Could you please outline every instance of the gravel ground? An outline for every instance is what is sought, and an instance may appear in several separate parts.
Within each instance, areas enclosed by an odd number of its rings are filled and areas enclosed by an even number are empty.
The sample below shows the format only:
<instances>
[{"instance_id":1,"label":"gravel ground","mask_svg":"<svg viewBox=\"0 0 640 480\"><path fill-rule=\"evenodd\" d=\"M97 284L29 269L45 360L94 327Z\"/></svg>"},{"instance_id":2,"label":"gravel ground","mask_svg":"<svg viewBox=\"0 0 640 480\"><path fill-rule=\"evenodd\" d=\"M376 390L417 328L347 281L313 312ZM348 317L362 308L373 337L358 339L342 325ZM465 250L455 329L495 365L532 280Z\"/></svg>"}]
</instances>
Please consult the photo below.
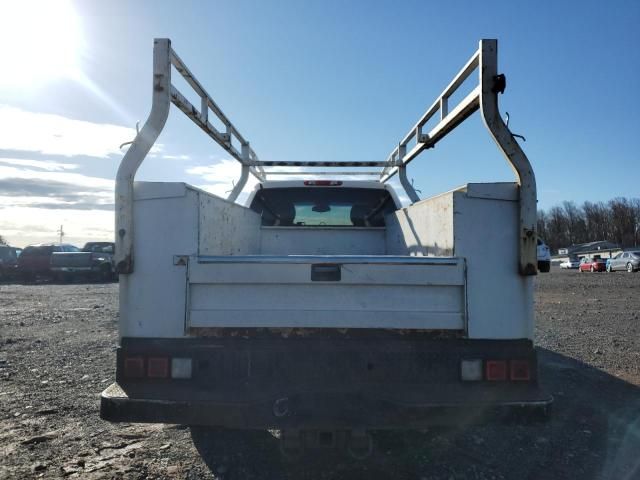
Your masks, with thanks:
<instances>
[{"instance_id":1,"label":"gravel ground","mask_svg":"<svg viewBox=\"0 0 640 480\"><path fill-rule=\"evenodd\" d=\"M537 338L543 386L556 397L550 421L531 425L474 426L453 430L376 434L376 453L367 461L357 462L327 453L295 463L282 462L273 436L258 433L246 438L190 430L183 426L127 424L111 425L98 417L99 393L112 381L117 333L117 285L0 285L0 478L132 478L195 478L408 479L631 479L640 477L640 274L581 274L553 269L550 274L539 275L537 290ZM207 459L205 464L192 442L193 434Z\"/></svg>"}]
</instances>

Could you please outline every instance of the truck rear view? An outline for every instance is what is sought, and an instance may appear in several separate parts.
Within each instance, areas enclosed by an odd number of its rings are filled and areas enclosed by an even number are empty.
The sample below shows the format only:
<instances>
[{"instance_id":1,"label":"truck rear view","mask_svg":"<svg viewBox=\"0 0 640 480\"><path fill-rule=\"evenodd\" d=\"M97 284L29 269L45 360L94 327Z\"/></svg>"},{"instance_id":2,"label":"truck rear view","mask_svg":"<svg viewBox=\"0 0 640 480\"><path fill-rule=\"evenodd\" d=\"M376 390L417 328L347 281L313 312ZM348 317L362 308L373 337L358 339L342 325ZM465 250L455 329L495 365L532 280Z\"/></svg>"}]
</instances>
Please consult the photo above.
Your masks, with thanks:
<instances>
[{"instance_id":1,"label":"truck rear view","mask_svg":"<svg viewBox=\"0 0 640 480\"><path fill-rule=\"evenodd\" d=\"M116 183L116 261L120 279L120 345L117 355L116 382L102 393L101 417L112 421L176 423L236 429L281 429L284 450L310 449L319 441L342 438L349 451L370 451L369 431L380 429L414 429L545 412L552 400L538 386L536 355L533 345L533 282L536 272L536 186L531 165L499 115L496 98L505 86L504 76L497 73L497 41L485 39L455 78L385 160L377 162L263 162L173 50L168 39L158 39L154 48L153 105L150 117L122 161ZM134 182L135 173L164 126L172 102L242 166L242 175L226 200L183 183ZM422 201L407 179L406 165L477 111L517 176L514 183L471 183ZM171 83L172 65L202 100L194 107ZM456 106L447 102L459 86L476 74L477 86ZM251 174L259 181L243 206L235 202ZM396 174L405 192L396 193L388 181ZM208 120L211 114L226 128L221 132ZM281 181L272 178L289 173L301 179ZM398 196L405 194L411 204L403 208ZM428 132L426 125L432 118L438 121Z\"/></svg>"}]
</instances>

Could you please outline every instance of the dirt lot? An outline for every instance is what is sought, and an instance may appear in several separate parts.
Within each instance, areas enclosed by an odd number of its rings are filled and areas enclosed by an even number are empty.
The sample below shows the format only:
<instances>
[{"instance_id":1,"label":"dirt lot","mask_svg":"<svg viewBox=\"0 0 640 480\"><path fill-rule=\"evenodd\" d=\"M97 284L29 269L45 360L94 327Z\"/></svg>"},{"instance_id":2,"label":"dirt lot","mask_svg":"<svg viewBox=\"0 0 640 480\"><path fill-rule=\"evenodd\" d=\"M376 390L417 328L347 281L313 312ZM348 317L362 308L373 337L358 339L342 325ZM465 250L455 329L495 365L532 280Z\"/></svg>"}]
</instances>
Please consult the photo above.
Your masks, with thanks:
<instances>
[{"instance_id":1,"label":"dirt lot","mask_svg":"<svg viewBox=\"0 0 640 480\"><path fill-rule=\"evenodd\" d=\"M515 426L475 426L457 430L432 430L425 432L376 434L376 454L368 461L358 462L328 455L294 463L282 462L272 437L255 434L247 444L231 435L210 437L208 465L198 455L187 427L163 425L111 425L98 418L99 394L113 379L114 351L117 341L117 285L0 285L0 478L269 478L326 479L330 478L485 479L640 479L640 274L584 274L555 270L539 277L537 289L537 335L543 384L556 397L552 417L547 423Z\"/></svg>"}]
</instances>

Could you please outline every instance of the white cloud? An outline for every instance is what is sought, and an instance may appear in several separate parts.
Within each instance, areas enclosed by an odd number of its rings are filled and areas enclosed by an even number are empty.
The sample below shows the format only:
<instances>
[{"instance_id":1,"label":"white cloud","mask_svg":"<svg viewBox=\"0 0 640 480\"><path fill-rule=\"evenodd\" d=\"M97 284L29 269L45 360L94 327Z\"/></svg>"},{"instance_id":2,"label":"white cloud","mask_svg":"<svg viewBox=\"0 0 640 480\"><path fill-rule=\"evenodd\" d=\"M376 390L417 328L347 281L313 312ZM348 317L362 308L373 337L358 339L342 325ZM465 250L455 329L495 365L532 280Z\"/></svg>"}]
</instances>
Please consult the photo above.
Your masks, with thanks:
<instances>
[{"instance_id":1,"label":"white cloud","mask_svg":"<svg viewBox=\"0 0 640 480\"><path fill-rule=\"evenodd\" d=\"M28 179L35 179L40 180L44 183L49 182L59 182L73 184L77 191L81 191L85 188L96 189L101 189L113 191L114 187L114 180L97 177L93 177L77 173L53 171L43 171L20 168L2 165L0 165L0 180L9 178Z\"/></svg>"},{"instance_id":2,"label":"white cloud","mask_svg":"<svg viewBox=\"0 0 640 480\"><path fill-rule=\"evenodd\" d=\"M9 209L3 209L0 218L0 233L13 245L22 247L34 243L58 241L57 231L62 224L65 234L64 241L81 246L87 241L114 240L114 211L92 210L56 210L22 207L17 207Z\"/></svg>"},{"instance_id":3,"label":"white cloud","mask_svg":"<svg viewBox=\"0 0 640 480\"><path fill-rule=\"evenodd\" d=\"M207 183L198 186L198 187L215 195L226 198L236 182L240 179L241 169L240 163L235 160L229 159L224 159L215 164L207 166L199 166L188 168L185 173L199 177ZM251 174L243 191L246 192L252 189L258 181Z\"/></svg>"},{"instance_id":4,"label":"white cloud","mask_svg":"<svg viewBox=\"0 0 640 480\"><path fill-rule=\"evenodd\" d=\"M64 163L53 161L48 161L24 159L0 158L0 163L14 166L25 167L30 167L48 171L56 171L73 170L78 168L77 164Z\"/></svg>"},{"instance_id":5,"label":"white cloud","mask_svg":"<svg viewBox=\"0 0 640 480\"><path fill-rule=\"evenodd\" d=\"M62 224L66 233L65 241L79 245L91 240L108 240L113 238L113 224L114 180L90 176L71 171L77 168L75 164L25 159L12 159L0 158L0 234L14 245L21 246L34 243L53 241L57 239L56 231Z\"/></svg>"},{"instance_id":6,"label":"white cloud","mask_svg":"<svg viewBox=\"0 0 640 480\"><path fill-rule=\"evenodd\" d=\"M81 155L104 158L110 155L122 155L119 146L124 142L132 140L135 136L135 129L111 124L97 123L72 119L62 116L53 114L30 112L17 108L5 105L0 105L0 149L38 152L44 154L70 156Z\"/></svg>"},{"instance_id":7,"label":"white cloud","mask_svg":"<svg viewBox=\"0 0 640 480\"><path fill-rule=\"evenodd\" d=\"M7 215L7 211L14 207L36 207L41 209L112 210L114 198L114 181L102 178L89 176L73 172L38 170L4 165L0 164L0 208L3 216Z\"/></svg>"},{"instance_id":8,"label":"white cloud","mask_svg":"<svg viewBox=\"0 0 640 480\"><path fill-rule=\"evenodd\" d=\"M160 143L155 143L151 148L148 155L146 156L149 158L156 158L161 156L161 154L164 150L164 144ZM123 148L122 153L123 153L123 155L126 150Z\"/></svg>"},{"instance_id":9,"label":"white cloud","mask_svg":"<svg viewBox=\"0 0 640 480\"><path fill-rule=\"evenodd\" d=\"M226 183L230 184L232 180L237 180L240 176L241 168L239 162L231 159L224 159L217 163L212 165L191 167L186 170L187 174L198 176L212 183Z\"/></svg>"},{"instance_id":10,"label":"white cloud","mask_svg":"<svg viewBox=\"0 0 640 480\"><path fill-rule=\"evenodd\" d=\"M188 155L181 154L183 155L162 155L163 160L164 159L171 160L190 160L191 157Z\"/></svg>"}]
</instances>

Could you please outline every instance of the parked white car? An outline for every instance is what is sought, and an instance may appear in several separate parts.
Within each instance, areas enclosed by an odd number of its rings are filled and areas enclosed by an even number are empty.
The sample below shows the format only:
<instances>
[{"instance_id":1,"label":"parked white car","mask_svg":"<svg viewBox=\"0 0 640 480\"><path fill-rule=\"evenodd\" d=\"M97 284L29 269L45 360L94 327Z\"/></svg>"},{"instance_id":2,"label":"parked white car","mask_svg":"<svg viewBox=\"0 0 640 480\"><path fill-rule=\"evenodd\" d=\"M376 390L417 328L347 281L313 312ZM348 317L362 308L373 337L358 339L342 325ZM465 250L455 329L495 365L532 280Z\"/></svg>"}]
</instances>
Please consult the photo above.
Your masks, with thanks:
<instances>
[{"instance_id":1,"label":"parked white car","mask_svg":"<svg viewBox=\"0 0 640 480\"><path fill-rule=\"evenodd\" d=\"M544 243L545 242L538 237L537 244L537 251L538 271L546 273L550 271L551 261L550 248Z\"/></svg>"},{"instance_id":2,"label":"parked white car","mask_svg":"<svg viewBox=\"0 0 640 480\"><path fill-rule=\"evenodd\" d=\"M576 258L571 258L561 263L560 264L560 268L565 269L576 269L578 268L580 263L578 259Z\"/></svg>"}]
</instances>

